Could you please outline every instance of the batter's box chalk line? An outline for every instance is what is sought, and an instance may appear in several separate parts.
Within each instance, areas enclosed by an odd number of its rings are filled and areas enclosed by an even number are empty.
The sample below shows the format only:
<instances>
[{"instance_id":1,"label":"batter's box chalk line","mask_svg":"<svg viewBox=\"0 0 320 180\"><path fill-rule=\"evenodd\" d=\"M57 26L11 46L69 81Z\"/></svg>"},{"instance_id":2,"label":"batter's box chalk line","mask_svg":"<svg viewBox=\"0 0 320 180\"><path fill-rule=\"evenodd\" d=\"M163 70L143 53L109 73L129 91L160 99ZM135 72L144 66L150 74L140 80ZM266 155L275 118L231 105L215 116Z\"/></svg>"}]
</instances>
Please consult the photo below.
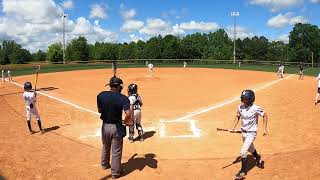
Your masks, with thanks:
<instances>
[{"instance_id":1,"label":"batter's box chalk line","mask_svg":"<svg viewBox=\"0 0 320 180\"><path fill-rule=\"evenodd\" d=\"M94 138L101 137L102 136L101 132L101 128L98 128L95 132L95 133L90 134L86 135L82 135L78 138L81 139L90 138ZM144 132L154 131L157 129L154 127L143 127ZM128 134L127 132L127 136L126 136L127 138ZM128 128L127 131L128 132Z\"/></svg>"},{"instance_id":2,"label":"batter's box chalk line","mask_svg":"<svg viewBox=\"0 0 320 180\"><path fill-rule=\"evenodd\" d=\"M184 120L174 121L170 121L160 120L159 128L160 138L199 138L201 135L201 130L196 126L197 122L197 121L190 119L186 119ZM187 123L190 125L189 129L190 127L191 134L177 135L171 135L167 133L166 129L166 125L171 124L177 124L180 123Z\"/></svg>"}]
</instances>

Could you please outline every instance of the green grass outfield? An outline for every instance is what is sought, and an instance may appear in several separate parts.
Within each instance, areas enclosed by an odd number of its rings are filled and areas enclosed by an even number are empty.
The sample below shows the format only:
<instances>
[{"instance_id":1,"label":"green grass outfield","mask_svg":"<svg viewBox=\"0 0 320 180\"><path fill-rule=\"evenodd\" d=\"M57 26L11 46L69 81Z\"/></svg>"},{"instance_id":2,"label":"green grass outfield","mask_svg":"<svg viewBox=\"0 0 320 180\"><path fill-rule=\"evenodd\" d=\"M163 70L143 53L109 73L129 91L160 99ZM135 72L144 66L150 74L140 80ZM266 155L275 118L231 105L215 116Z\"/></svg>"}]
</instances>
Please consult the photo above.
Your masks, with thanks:
<instances>
[{"instance_id":1,"label":"green grass outfield","mask_svg":"<svg viewBox=\"0 0 320 180\"><path fill-rule=\"evenodd\" d=\"M42 64L41 67L40 73L47 73L67 71L81 70L96 69L111 69L111 64L64 64L66 65L60 64ZM228 69L245 70L262 71L273 72L277 73L278 66L274 65L269 65L247 64L242 64L240 68L236 65L232 64L194 64L188 63L187 68L219 68ZM23 75L34 74L37 69L31 65L10 65L8 66L0 66L0 69L7 69L9 68L12 72L12 76L19 76ZM132 64L127 63L125 64L119 64L117 68L146 68L145 64L136 64L132 63ZM305 71L305 75L312 76L317 76L320 72L320 68L319 67L315 68L310 68ZM182 64L172 63L171 64L165 63L155 63L155 68L160 67L181 67L182 69ZM295 66L285 66L285 72L290 74L293 73L298 73L298 68Z\"/></svg>"}]
</instances>

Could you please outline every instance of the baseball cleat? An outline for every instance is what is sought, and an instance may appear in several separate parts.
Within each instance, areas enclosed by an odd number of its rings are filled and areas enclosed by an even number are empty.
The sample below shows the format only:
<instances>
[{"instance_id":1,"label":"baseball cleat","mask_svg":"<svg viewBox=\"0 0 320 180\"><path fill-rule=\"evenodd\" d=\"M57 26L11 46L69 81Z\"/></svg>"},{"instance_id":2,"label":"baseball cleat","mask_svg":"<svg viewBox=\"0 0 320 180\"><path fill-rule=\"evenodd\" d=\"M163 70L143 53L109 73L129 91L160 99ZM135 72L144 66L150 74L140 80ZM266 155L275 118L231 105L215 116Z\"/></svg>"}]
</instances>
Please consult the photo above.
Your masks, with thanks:
<instances>
[{"instance_id":1,"label":"baseball cleat","mask_svg":"<svg viewBox=\"0 0 320 180\"><path fill-rule=\"evenodd\" d=\"M141 136L139 140L141 141L140 142L144 141L144 138L142 137Z\"/></svg>"},{"instance_id":2,"label":"baseball cleat","mask_svg":"<svg viewBox=\"0 0 320 180\"><path fill-rule=\"evenodd\" d=\"M103 171L104 170L106 170L112 167L111 166L108 162L108 164L102 166Z\"/></svg>"},{"instance_id":3,"label":"baseball cleat","mask_svg":"<svg viewBox=\"0 0 320 180\"><path fill-rule=\"evenodd\" d=\"M128 138L131 143L135 142L134 141L133 137L130 137Z\"/></svg>"},{"instance_id":4,"label":"baseball cleat","mask_svg":"<svg viewBox=\"0 0 320 180\"><path fill-rule=\"evenodd\" d=\"M256 164L259 168L264 169L264 161L261 159L259 159L256 163Z\"/></svg>"},{"instance_id":5,"label":"baseball cleat","mask_svg":"<svg viewBox=\"0 0 320 180\"><path fill-rule=\"evenodd\" d=\"M33 130L31 130L30 133L31 136L33 134L37 132Z\"/></svg>"},{"instance_id":6,"label":"baseball cleat","mask_svg":"<svg viewBox=\"0 0 320 180\"><path fill-rule=\"evenodd\" d=\"M238 180L244 179L246 177L246 173L241 171L239 172L235 175L235 179Z\"/></svg>"}]
</instances>

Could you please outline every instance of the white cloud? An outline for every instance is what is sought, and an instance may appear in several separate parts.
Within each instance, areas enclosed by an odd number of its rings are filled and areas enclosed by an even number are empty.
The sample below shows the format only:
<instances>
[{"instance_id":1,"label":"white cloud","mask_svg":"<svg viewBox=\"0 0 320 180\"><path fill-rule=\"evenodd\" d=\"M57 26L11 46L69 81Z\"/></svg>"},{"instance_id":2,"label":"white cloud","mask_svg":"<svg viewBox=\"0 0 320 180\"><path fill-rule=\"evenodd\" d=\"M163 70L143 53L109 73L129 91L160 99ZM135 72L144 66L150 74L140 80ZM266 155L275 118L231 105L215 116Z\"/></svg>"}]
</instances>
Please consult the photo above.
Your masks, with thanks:
<instances>
[{"instance_id":1,"label":"white cloud","mask_svg":"<svg viewBox=\"0 0 320 180\"><path fill-rule=\"evenodd\" d=\"M289 25L293 25L297 23L303 23L307 22L307 19L302 16L297 16L293 17L293 14L289 12L290 13L282 14L281 13L276 16L273 17L268 20L267 25L274 28L281 28Z\"/></svg>"},{"instance_id":2,"label":"white cloud","mask_svg":"<svg viewBox=\"0 0 320 180\"><path fill-rule=\"evenodd\" d=\"M239 26L236 26L236 39L241 38L239 39L243 39L247 37L252 38L254 35L254 33L250 32L247 28ZM226 30L229 37L229 38L233 39L234 37L234 27L232 26L228 26Z\"/></svg>"},{"instance_id":3,"label":"white cloud","mask_svg":"<svg viewBox=\"0 0 320 180\"><path fill-rule=\"evenodd\" d=\"M0 17L0 40L13 40L22 45L23 47L28 49L33 52L40 49L45 50L50 44L62 41L62 21L60 16L61 8L51 0L15 0L13 4L12 0L3 0L2 5L4 15ZM94 43L96 41L113 42L117 42L118 38L118 34L107 30L101 27L98 20L95 20L93 24L90 21L83 17L79 17L75 22L71 20L66 20L66 34L68 39L75 38L81 35L86 37L90 43Z\"/></svg>"},{"instance_id":4,"label":"white cloud","mask_svg":"<svg viewBox=\"0 0 320 180\"><path fill-rule=\"evenodd\" d=\"M7 16L13 16L19 20L24 20L29 21L32 23L48 23L53 19L57 18L61 12L62 10L51 0L3 0L2 3L3 13Z\"/></svg>"},{"instance_id":5,"label":"white cloud","mask_svg":"<svg viewBox=\"0 0 320 180\"><path fill-rule=\"evenodd\" d=\"M181 18L185 17L188 12L188 9L186 8L182 8L180 9L171 9L167 11L162 12L161 14L163 18L167 18L174 17L177 19L181 19Z\"/></svg>"},{"instance_id":6,"label":"white cloud","mask_svg":"<svg viewBox=\"0 0 320 180\"><path fill-rule=\"evenodd\" d=\"M178 36L184 34L185 32L184 30L180 28L178 24L171 26L171 24L162 20L163 19L147 19L147 21L142 29L139 30L139 33L144 35L151 36L161 35L164 36L170 34Z\"/></svg>"},{"instance_id":7,"label":"white cloud","mask_svg":"<svg viewBox=\"0 0 320 180\"><path fill-rule=\"evenodd\" d=\"M74 4L72 0L67 0L62 3L62 7L65 9L72 9L74 6Z\"/></svg>"},{"instance_id":8,"label":"white cloud","mask_svg":"<svg viewBox=\"0 0 320 180\"><path fill-rule=\"evenodd\" d=\"M121 31L126 32L132 32L140 29L144 26L144 22L135 20L129 20L125 21L121 28Z\"/></svg>"},{"instance_id":9,"label":"white cloud","mask_svg":"<svg viewBox=\"0 0 320 180\"><path fill-rule=\"evenodd\" d=\"M295 6L302 3L304 1L302 0L249 0L250 5L251 4L265 6L269 8L270 8L271 11L277 11L281 9Z\"/></svg>"},{"instance_id":10,"label":"white cloud","mask_svg":"<svg viewBox=\"0 0 320 180\"><path fill-rule=\"evenodd\" d=\"M313 3L320 3L320 0L309 0Z\"/></svg>"},{"instance_id":11,"label":"white cloud","mask_svg":"<svg viewBox=\"0 0 320 180\"><path fill-rule=\"evenodd\" d=\"M121 13L122 17L127 20L128 19L132 19L136 14L136 13L135 9L131 9L129 10L125 11L127 10L122 10Z\"/></svg>"},{"instance_id":12,"label":"white cloud","mask_svg":"<svg viewBox=\"0 0 320 180\"><path fill-rule=\"evenodd\" d=\"M106 13L107 6L105 5L104 5L95 4L91 6L90 15L89 17L91 18L95 18L106 19L108 17Z\"/></svg>"},{"instance_id":13,"label":"white cloud","mask_svg":"<svg viewBox=\"0 0 320 180\"><path fill-rule=\"evenodd\" d=\"M208 31L214 31L220 28L218 24L217 23L207 22L200 21L202 22L200 22L191 21L186 23L181 23L180 26L181 29L186 30L205 31L203 32Z\"/></svg>"},{"instance_id":14,"label":"white cloud","mask_svg":"<svg viewBox=\"0 0 320 180\"><path fill-rule=\"evenodd\" d=\"M289 43L289 34L284 34L279 36L274 40L279 41L283 41L285 43Z\"/></svg>"}]
</instances>

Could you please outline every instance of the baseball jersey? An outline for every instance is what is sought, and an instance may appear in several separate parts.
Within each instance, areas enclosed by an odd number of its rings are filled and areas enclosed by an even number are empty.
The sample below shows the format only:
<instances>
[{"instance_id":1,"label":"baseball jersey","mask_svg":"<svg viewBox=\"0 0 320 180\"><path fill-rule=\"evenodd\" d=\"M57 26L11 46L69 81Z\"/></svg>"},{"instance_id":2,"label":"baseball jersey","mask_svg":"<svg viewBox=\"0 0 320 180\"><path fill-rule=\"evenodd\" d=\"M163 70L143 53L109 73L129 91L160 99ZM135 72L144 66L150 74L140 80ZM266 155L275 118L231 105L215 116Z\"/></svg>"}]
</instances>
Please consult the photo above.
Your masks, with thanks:
<instances>
[{"instance_id":1,"label":"baseball jersey","mask_svg":"<svg viewBox=\"0 0 320 180\"><path fill-rule=\"evenodd\" d=\"M117 69L117 65L116 61L113 61L112 64L112 69Z\"/></svg>"},{"instance_id":2,"label":"baseball jersey","mask_svg":"<svg viewBox=\"0 0 320 180\"><path fill-rule=\"evenodd\" d=\"M317 78L318 82L318 88L320 88L320 72Z\"/></svg>"},{"instance_id":3,"label":"baseball jersey","mask_svg":"<svg viewBox=\"0 0 320 180\"><path fill-rule=\"evenodd\" d=\"M148 64L148 68L151 69L153 69L153 64L149 63L151 64Z\"/></svg>"},{"instance_id":4,"label":"baseball jersey","mask_svg":"<svg viewBox=\"0 0 320 180\"><path fill-rule=\"evenodd\" d=\"M4 70L2 70L2 77L4 77Z\"/></svg>"},{"instance_id":5,"label":"baseball jersey","mask_svg":"<svg viewBox=\"0 0 320 180\"><path fill-rule=\"evenodd\" d=\"M300 65L299 67L300 71L303 71L303 65Z\"/></svg>"},{"instance_id":6,"label":"baseball jersey","mask_svg":"<svg viewBox=\"0 0 320 180\"><path fill-rule=\"evenodd\" d=\"M142 101L141 97L137 94L133 94L128 97L131 103L132 101L133 103L133 110L141 110L141 104L140 104Z\"/></svg>"},{"instance_id":7,"label":"baseball jersey","mask_svg":"<svg viewBox=\"0 0 320 180\"><path fill-rule=\"evenodd\" d=\"M251 106L247 108L246 108L244 104L242 104L238 107L237 112L237 116L240 117L241 117L241 129L245 131L257 131L258 125L258 116L264 116L265 113L261 107L254 104Z\"/></svg>"},{"instance_id":8,"label":"baseball jersey","mask_svg":"<svg viewBox=\"0 0 320 180\"><path fill-rule=\"evenodd\" d=\"M31 104L35 105L36 100L36 96L34 92L26 91L23 93L23 97L25 102L27 106L31 106L29 105Z\"/></svg>"}]
</instances>

